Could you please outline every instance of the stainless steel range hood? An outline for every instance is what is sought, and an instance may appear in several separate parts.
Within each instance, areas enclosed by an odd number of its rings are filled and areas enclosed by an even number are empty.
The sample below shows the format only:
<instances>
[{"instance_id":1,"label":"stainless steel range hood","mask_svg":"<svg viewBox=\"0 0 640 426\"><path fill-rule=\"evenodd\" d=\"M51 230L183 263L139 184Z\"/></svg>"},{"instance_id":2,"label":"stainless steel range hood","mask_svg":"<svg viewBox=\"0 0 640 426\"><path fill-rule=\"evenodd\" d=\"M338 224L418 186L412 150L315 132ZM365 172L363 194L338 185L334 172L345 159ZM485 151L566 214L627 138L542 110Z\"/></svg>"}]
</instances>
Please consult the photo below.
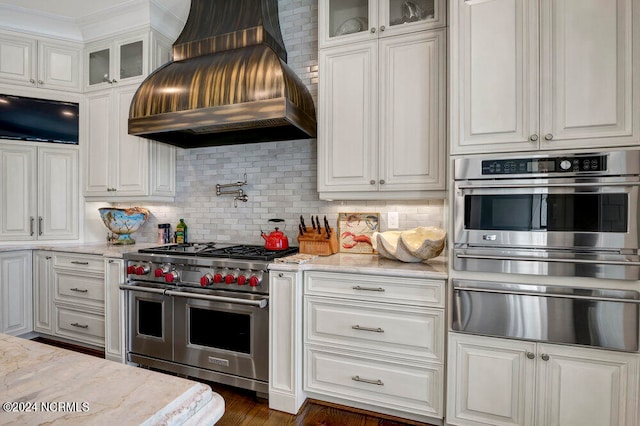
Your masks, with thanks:
<instances>
[{"instance_id":1,"label":"stainless steel range hood","mask_svg":"<svg viewBox=\"0 0 640 426\"><path fill-rule=\"evenodd\" d=\"M316 137L316 116L312 98L306 87L286 64L287 56L279 26L277 0L193 0L185 27L173 46L173 61L156 70L143 82L133 98L129 114L128 133L186 148L231 144L311 138Z\"/></svg>"}]
</instances>

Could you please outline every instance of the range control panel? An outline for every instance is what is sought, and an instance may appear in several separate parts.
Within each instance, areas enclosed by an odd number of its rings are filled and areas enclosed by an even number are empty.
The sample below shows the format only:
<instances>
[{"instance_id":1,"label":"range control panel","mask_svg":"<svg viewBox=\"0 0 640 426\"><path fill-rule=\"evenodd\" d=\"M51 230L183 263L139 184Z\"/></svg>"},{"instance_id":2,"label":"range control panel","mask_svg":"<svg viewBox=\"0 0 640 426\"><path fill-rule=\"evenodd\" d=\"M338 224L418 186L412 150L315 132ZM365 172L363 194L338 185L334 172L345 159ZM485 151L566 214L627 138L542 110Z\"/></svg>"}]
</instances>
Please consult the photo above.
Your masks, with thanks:
<instances>
[{"instance_id":1,"label":"range control panel","mask_svg":"<svg viewBox=\"0 0 640 426\"><path fill-rule=\"evenodd\" d=\"M482 175L503 175L545 173L565 173L588 172L601 172L607 170L607 157L603 155L598 156L586 156L543 158L501 159L482 161Z\"/></svg>"}]
</instances>

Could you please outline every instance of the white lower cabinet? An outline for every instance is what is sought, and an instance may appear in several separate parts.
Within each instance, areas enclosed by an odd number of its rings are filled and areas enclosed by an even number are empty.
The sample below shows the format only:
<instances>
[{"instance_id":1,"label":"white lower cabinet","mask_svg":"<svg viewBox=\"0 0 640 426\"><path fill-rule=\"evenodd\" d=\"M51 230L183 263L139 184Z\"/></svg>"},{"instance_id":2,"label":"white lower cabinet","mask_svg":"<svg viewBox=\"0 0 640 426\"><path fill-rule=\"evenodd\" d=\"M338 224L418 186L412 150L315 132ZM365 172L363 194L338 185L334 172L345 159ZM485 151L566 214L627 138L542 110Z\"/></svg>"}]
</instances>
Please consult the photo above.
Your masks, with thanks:
<instances>
[{"instance_id":1,"label":"white lower cabinet","mask_svg":"<svg viewBox=\"0 0 640 426\"><path fill-rule=\"evenodd\" d=\"M34 324L34 331L41 333L51 334L53 332L52 319L53 300L52 296L53 282L53 253L48 251L33 251L33 302Z\"/></svg>"},{"instance_id":2,"label":"white lower cabinet","mask_svg":"<svg viewBox=\"0 0 640 426\"><path fill-rule=\"evenodd\" d=\"M374 275L308 271L304 278L304 343L305 365L304 389L311 398L379 412L420 421L435 421L443 419L444 381L444 281L424 279L389 277ZM414 297L398 297L410 294Z\"/></svg>"},{"instance_id":3,"label":"white lower cabinet","mask_svg":"<svg viewBox=\"0 0 640 426\"><path fill-rule=\"evenodd\" d=\"M31 332L33 327L32 308L32 255L30 250L0 253L0 333L19 335Z\"/></svg>"},{"instance_id":4,"label":"white lower cabinet","mask_svg":"<svg viewBox=\"0 0 640 426\"><path fill-rule=\"evenodd\" d=\"M303 366L302 353L302 272L281 271L271 270L269 280L270 293L269 298L270 307L269 314L269 408L293 414L297 413L306 399L302 384L302 370Z\"/></svg>"},{"instance_id":5,"label":"white lower cabinet","mask_svg":"<svg viewBox=\"0 0 640 426\"><path fill-rule=\"evenodd\" d=\"M33 271L35 278L33 303L35 323L34 331L45 334L70 340L76 343L100 347L105 347L105 270L103 256L56 252L36 251Z\"/></svg>"},{"instance_id":6,"label":"white lower cabinet","mask_svg":"<svg viewBox=\"0 0 640 426\"><path fill-rule=\"evenodd\" d=\"M105 259L105 266L105 358L121 363L125 363L125 318L124 293L120 290L119 285L124 282L124 259Z\"/></svg>"},{"instance_id":7,"label":"white lower cabinet","mask_svg":"<svg viewBox=\"0 0 640 426\"><path fill-rule=\"evenodd\" d=\"M447 405L447 423L453 425L530 425L545 426L549 425L570 426L584 425L615 426L633 426L637 424L638 393L640 354L616 352L605 350L449 333Z\"/></svg>"}]
</instances>

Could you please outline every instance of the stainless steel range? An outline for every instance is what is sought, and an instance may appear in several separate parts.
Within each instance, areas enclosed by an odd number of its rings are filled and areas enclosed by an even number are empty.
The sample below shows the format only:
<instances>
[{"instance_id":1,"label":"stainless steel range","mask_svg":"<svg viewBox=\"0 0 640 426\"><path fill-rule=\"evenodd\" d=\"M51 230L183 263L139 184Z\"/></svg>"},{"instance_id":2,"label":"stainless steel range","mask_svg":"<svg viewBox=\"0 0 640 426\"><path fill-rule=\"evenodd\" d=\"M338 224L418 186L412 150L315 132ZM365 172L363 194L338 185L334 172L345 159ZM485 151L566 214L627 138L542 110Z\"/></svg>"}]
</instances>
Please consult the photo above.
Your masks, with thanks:
<instances>
[{"instance_id":1,"label":"stainless steel range","mask_svg":"<svg viewBox=\"0 0 640 426\"><path fill-rule=\"evenodd\" d=\"M266 266L276 258L296 253L297 248L269 252L260 246L205 243L162 246L125 254L127 282L119 287L125 291L127 308L127 352L129 361L144 366L253 390L261 394L268 394L269 336L269 272Z\"/></svg>"}]
</instances>

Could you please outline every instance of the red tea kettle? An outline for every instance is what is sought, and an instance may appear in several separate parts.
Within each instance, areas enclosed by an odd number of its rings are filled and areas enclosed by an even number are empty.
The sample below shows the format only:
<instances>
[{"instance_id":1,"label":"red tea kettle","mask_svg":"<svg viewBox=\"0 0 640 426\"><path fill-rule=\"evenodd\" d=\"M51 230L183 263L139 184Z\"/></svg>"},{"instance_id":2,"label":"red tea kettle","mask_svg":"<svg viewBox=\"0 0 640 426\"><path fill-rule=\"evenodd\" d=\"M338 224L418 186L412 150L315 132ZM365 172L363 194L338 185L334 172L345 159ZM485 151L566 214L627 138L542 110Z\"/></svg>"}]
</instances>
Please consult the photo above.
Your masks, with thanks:
<instances>
[{"instance_id":1,"label":"red tea kettle","mask_svg":"<svg viewBox=\"0 0 640 426\"><path fill-rule=\"evenodd\" d=\"M280 232L278 227L275 227L275 231L273 231L268 235L265 234L265 232L261 231L261 235L265 242L265 249L270 250L284 250L289 248L288 238L281 230ZM269 222L279 223L284 221L284 219L269 219Z\"/></svg>"}]
</instances>

